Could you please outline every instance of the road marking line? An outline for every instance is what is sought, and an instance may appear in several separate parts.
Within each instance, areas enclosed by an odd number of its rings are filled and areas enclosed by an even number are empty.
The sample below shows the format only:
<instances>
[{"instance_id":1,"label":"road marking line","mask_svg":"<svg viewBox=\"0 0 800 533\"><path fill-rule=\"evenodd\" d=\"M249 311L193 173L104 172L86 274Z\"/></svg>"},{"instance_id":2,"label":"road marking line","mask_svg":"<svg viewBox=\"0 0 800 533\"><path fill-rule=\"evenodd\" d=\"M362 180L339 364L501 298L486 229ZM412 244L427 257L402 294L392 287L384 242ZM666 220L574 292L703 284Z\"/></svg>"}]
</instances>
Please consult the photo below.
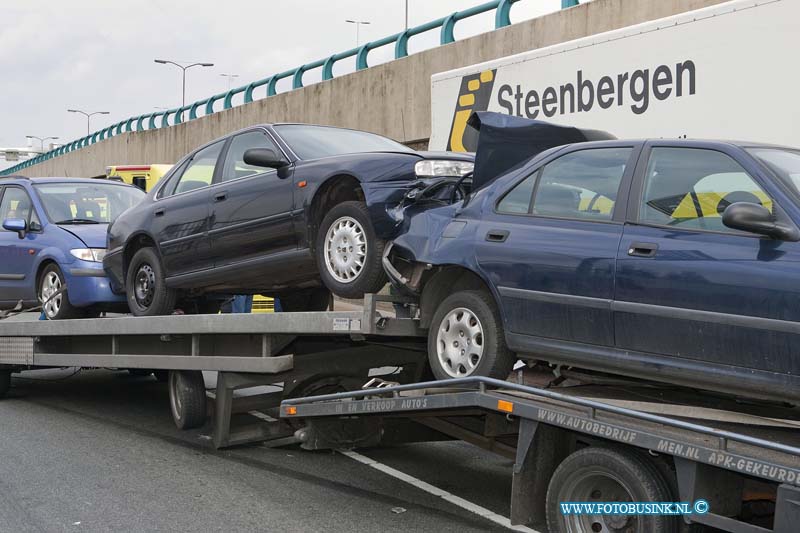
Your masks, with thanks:
<instances>
[{"instance_id":1,"label":"road marking line","mask_svg":"<svg viewBox=\"0 0 800 533\"><path fill-rule=\"evenodd\" d=\"M262 412L256 410L248 411L248 415L249 414L267 422L277 422L277 419L274 418Z\"/></svg>"},{"instance_id":2,"label":"road marking line","mask_svg":"<svg viewBox=\"0 0 800 533\"><path fill-rule=\"evenodd\" d=\"M337 450L342 454L352 459L409 484L419 489L439 497L450 503L511 530L529 533L541 533L525 526L512 526L509 519L480 506L430 484L356 452L347 450Z\"/></svg>"}]
</instances>

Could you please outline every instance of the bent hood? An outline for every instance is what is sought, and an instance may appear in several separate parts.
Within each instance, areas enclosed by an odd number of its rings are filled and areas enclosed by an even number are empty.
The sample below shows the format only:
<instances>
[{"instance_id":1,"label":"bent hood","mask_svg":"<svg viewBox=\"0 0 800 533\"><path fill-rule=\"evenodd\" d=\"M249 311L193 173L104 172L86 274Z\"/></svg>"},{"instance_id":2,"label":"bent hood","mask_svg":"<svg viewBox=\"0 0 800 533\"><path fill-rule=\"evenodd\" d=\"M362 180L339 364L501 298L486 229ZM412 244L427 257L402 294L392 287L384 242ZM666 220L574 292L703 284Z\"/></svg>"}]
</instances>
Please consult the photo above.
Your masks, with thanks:
<instances>
[{"instance_id":1,"label":"bent hood","mask_svg":"<svg viewBox=\"0 0 800 533\"><path fill-rule=\"evenodd\" d=\"M478 138L472 186L473 191L480 189L508 170L548 149L572 143L589 141L615 139L616 137L604 131L575 128L493 112L474 112L466 124L478 132Z\"/></svg>"},{"instance_id":2,"label":"bent hood","mask_svg":"<svg viewBox=\"0 0 800 533\"><path fill-rule=\"evenodd\" d=\"M81 224L65 225L63 224L58 226L62 229L72 234L85 243L88 248L106 248L107 238L107 232L108 224Z\"/></svg>"}]
</instances>

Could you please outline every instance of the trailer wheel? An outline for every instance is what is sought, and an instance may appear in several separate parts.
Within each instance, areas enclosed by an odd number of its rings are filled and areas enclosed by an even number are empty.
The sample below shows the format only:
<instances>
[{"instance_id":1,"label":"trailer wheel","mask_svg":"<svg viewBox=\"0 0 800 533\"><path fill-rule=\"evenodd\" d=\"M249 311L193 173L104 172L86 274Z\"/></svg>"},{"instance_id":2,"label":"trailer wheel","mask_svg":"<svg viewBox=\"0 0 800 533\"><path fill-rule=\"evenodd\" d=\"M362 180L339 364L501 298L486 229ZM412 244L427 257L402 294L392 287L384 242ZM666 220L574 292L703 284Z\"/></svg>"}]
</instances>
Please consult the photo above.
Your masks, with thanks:
<instances>
[{"instance_id":1,"label":"trailer wheel","mask_svg":"<svg viewBox=\"0 0 800 533\"><path fill-rule=\"evenodd\" d=\"M181 371L171 370L169 374L169 393L171 410L175 424L180 429L185 430L200 427L205 423L206 415L206 399L204 378L201 371Z\"/></svg>"},{"instance_id":2,"label":"trailer wheel","mask_svg":"<svg viewBox=\"0 0 800 533\"><path fill-rule=\"evenodd\" d=\"M5 397L9 390L11 385L11 371L5 370L0 372L0 398Z\"/></svg>"},{"instance_id":3,"label":"trailer wheel","mask_svg":"<svg viewBox=\"0 0 800 533\"><path fill-rule=\"evenodd\" d=\"M571 454L558 467L550 480L546 500L546 514L548 529L552 532L592 532L669 533L677 531L678 523L674 516L623 514L562 514L561 502L589 502L593 503L608 502L655 502L674 501L666 481L655 466L637 451L599 447L588 447Z\"/></svg>"},{"instance_id":4,"label":"trailer wheel","mask_svg":"<svg viewBox=\"0 0 800 533\"><path fill-rule=\"evenodd\" d=\"M513 353L507 347L500 317L492 296L487 292L480 290L467 290L450 295L439 305L433 317L428 335L428 352L430 367L437 379L461 378L471 376L485 376L494 378L505 379L511 371L514 361Z\"/></svg>"}]
</instances>

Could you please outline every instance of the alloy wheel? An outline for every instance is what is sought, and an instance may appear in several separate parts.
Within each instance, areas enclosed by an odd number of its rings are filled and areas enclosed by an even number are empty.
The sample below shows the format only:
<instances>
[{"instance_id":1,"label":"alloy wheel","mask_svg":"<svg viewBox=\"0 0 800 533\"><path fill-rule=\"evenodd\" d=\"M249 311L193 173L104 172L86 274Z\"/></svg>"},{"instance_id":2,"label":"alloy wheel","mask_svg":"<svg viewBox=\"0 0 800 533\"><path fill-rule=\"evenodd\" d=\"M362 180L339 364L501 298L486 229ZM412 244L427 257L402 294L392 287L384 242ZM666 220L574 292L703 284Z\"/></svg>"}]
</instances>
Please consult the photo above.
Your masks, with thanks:
<instances>
[{"instance_id":1,"label":"alloy wheel","mask_svg":"<svg viewBox=\"0 0 800 533\"><path fill-rule=\"evenodd\" d=\"M467 308L459 307L449 312L442 321L438 330L436 343L437 353L441 368L452 377L465 377L473 374L480 363L484 349L484 332L482 324L476 315Z\"/></svg>"},{"instance_id":2,"label":"alloy wheel","mask_svg":"<svg viewBox=\"0 0 800 533\"><path fill-rule=\"evenodd\" d=\"M337 281L341 283L351 283L356 280L364 268L367 255L367 242L365 232L360 223L353 217L346 216L338 219L331 225L326 235L324 246L325 265L329 274Z\"/></svg>"},{"instance_id":3,"label":"alloy wheel","mask_svg":"<svg viewBox=\"0 0 800 533\"><path fill-rule=\"evenodd\" d=\"M50 271L45 276L42 282L40 293L40 298L43 303L43 308L47 317L51 319L58 315L62 305L63 293L54 296L62 287L62 281L58 273L54 271Z\"/></svg>"}]
</instances>

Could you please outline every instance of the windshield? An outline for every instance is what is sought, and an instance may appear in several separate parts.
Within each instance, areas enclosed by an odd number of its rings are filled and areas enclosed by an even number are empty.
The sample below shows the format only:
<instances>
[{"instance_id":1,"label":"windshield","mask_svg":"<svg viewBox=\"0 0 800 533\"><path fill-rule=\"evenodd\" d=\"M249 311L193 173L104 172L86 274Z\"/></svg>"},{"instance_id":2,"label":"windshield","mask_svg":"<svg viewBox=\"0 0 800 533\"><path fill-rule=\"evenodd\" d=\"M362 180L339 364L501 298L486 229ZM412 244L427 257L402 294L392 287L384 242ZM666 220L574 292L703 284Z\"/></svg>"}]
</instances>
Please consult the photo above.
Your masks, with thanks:
<instances>
[{"instance_id":1,"label":"windshield","mask_svg":"<svg viewBox=\"0 0 800 533\"><path fill-rule=\"evenodd\" d=\"M298 157L305 160L353 153L374 152L414 152L409 148L388 138L365 132L331 127L296 124L274 126L275 129Z\"/></svg>"},{"instance_id":2,"label":"windshield","mask_svg":"<svg viewBox=\"0 0 800 533\"><path fill-rule=\"evenodd\" d=\"M58 224L100 224L111 223L124 211L140 202L145 195L140 189L130 186L107 183L70 183L63 182L34 185L51 222Z\"/></svg>"},{"instance_id":3,"label":"windshield","mask_svg":"<svg viewBox=\"0 0 800 533\"><path fill-rule=\"evenodd\" d=\"M800 151L796 150L773 148L763 148L760 147L747 149L749 153L757 158L762 162L780 178L789 188L795 195L800 195Z\"/></svg>"}]
</instances>

